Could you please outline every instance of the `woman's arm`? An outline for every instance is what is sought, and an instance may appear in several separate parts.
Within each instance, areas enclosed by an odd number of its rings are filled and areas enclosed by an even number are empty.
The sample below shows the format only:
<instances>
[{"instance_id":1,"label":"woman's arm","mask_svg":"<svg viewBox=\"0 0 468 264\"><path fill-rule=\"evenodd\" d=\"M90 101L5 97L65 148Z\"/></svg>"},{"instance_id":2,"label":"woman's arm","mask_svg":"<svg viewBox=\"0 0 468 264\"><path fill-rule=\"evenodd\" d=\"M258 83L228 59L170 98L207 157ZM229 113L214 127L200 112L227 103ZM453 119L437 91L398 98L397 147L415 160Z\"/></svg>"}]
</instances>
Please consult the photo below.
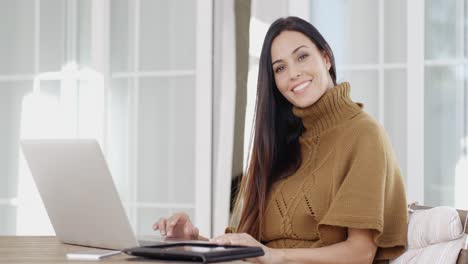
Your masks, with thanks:
<instances>
[{"instance_id":1,"label":"woman's arm","mask_svg":"<svg viewBox=\"0 0 468 264\"><path fill-rule=\"evenodd\" d=\"M336 264L343 263L372 263L376 252L377 248L373 240L372 231L367 229L354 229L350 228L348 231L348 238L346 241L320 248L304 249L276 249L274 255L276 255L275 260L278 259L278 263L304 263L325 264L332 263Z\"/></svg>"},{"instance_id":2,"label":"woman's arm","mask_svg":"<svg viewBox=\"0 0 468 264\"><path fill-rule=\"evenodd\" d=\"M284 249L274 249L265 246L247 234L226 234L211 240L218 244L226 244L252 246L259 246L263 248L265 252L265 256L254 258L248 260L258 263L278 263L324 264L357 263L361 264L366 263L372 263L376 252L377 248L373 240L372 231L367 229L358 229L348 228L348 237L346 241L320 248Z\"/></svg>"}]
</instances>

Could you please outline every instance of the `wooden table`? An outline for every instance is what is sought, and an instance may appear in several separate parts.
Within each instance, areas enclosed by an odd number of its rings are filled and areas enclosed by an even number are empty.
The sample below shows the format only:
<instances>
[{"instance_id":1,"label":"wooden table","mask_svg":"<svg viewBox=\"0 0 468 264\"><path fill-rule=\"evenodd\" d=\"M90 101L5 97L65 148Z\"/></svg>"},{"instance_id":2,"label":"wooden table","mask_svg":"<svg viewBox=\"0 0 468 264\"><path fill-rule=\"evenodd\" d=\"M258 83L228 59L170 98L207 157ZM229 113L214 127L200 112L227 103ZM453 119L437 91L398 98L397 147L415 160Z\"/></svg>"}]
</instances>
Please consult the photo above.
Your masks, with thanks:
<instances>
[{"instance_id":1,"label":"wooden table","mask_svg":"<svg viewBox=\"0 0 468 264\"><path fill-rule=\"evenodd\" d=\"M54 237L28 236L0 236L0 263L18 264L19 263L48 263L52 263L56 264L65 263L81 264L100 263L104 262L109 263L124 263L128 264L153 263L188 263L184 262L167 261L165 262L133 257L123 254L104 258L98 261L78 260L67 260L66 255L68 253L90 250L91 248L65 244L61 243ZM242 261L234 261L228 263L233 264L247 263Z\"/></svg>"}]
</instances>

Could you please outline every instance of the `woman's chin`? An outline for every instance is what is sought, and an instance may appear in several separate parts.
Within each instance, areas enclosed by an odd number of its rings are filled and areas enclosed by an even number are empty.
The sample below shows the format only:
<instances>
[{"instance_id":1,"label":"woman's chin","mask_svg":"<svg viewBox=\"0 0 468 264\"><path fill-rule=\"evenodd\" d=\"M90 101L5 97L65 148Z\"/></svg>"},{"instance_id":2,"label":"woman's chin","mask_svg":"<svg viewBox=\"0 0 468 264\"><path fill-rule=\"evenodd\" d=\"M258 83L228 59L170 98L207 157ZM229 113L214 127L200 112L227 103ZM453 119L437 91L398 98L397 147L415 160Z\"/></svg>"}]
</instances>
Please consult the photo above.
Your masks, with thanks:
<instances>
[{"instance_id":1,"label":"woman's chin","mask_svg":"<svg viewBox=\"0 0 468 264\"><path fill-rule=\"evenodd\" d=\"M317 100L307 100L307 101L305 100L301 101L303 100L298 100L294 102L293 105L298 108L306 108L314 104Z\"/></svg>"}]
</instances>

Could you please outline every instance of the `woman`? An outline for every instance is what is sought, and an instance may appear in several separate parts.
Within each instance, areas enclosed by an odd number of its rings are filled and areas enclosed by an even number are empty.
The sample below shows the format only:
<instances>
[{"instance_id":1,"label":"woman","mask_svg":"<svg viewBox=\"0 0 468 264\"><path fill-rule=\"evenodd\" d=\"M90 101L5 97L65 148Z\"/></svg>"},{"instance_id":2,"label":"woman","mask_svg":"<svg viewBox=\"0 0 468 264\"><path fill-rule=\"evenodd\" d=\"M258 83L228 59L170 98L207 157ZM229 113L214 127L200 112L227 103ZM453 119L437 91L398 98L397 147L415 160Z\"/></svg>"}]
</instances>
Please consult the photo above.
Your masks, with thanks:
<instances>
[{"instance_id":1,"label":"woman","mask_svg":"<svg viewBox=\"0 0 468 264\"><path fill-rule=\"evenodd\" d=\"M350 83L336 83L336 73L333 53L321 34L310 23L295 17L279 18L270 27L265 38L260 59L254 140L247 173L242 182L236 209L240 216L234 232L214 238L214 243L240 245L261 246L265 252L264 256L251 260L261 263L369 263L389 260L398 257L405 250L407 221L405 193L398 165L384 131L371 117L362 110L362 104L356 104L349 97ZM161 219L153 226L164 235L175 237L203 239L184 213L178 213L167 219Z\"/></svg>"}]
</instances>

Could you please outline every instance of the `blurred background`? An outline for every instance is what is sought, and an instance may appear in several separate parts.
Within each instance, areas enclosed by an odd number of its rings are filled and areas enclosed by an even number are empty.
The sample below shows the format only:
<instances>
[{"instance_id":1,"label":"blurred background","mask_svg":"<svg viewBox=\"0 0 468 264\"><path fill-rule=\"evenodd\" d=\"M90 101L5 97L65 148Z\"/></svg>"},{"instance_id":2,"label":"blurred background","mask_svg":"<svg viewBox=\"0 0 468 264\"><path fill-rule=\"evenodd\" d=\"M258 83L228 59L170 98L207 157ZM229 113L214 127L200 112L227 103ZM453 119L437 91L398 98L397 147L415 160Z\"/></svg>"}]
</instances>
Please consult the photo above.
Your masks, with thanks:
<instances>
[{"instance_id":1,"label":"blurred background","mask_svg":"<svg viewBox=\"0 0 468 264\"><path fill-rule=\"evenodd\" d=\"M262 42L269 25L279 17L292 15L302 17L315 25L329 43L335 54L339 82L350 81L352 88L352 99L365 104L364 109L376 118L387 130L403 172L409 201L433 206L446 205L468 210L468 0L112 0L1 0L0 5L0 196L0 235L50 235L54 233L19 146L20 138L95 138L100 142L131 224L138 235L152 235L151 225L158 218L179 211L188 212L205 235L221 234L228 223L232 179L244 172L251 135L259 58Z\"/></svg>"}]
</instances>

